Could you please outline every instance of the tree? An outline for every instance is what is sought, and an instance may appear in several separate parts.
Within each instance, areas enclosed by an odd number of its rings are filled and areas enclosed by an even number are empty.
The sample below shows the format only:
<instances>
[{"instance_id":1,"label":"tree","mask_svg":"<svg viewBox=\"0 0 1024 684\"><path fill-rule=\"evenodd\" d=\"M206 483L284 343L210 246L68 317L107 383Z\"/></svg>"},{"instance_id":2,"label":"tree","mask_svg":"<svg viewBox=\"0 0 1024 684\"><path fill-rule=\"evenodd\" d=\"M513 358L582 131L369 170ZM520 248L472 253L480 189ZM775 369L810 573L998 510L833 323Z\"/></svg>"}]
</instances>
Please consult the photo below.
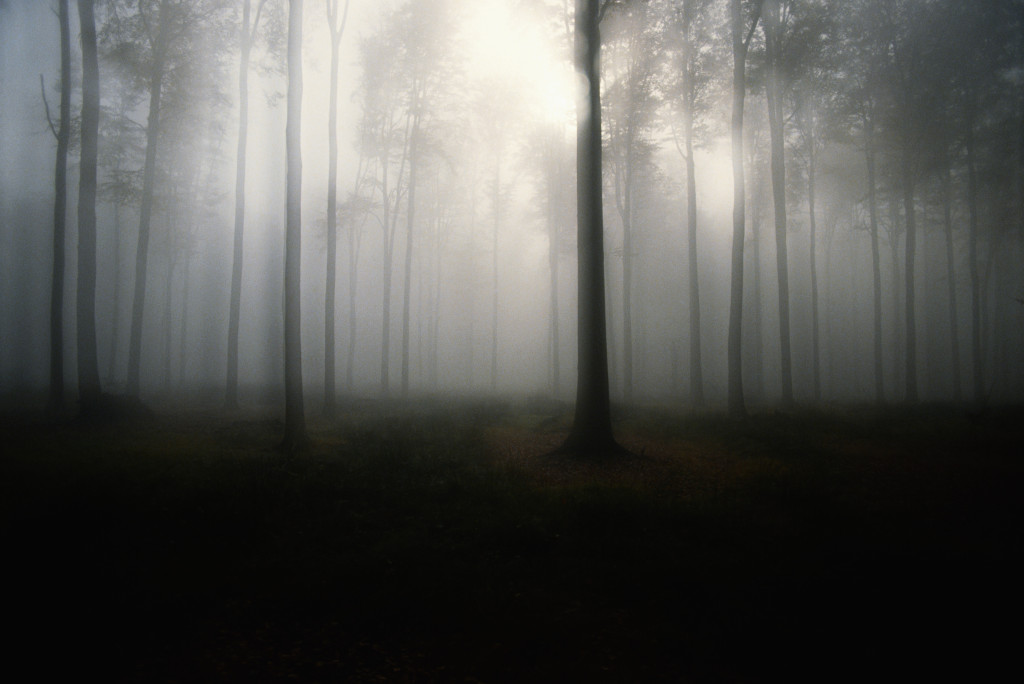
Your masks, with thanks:
<instances>
[{"instance_id":1,"label":"tree","mask_svg":"<svg viewBox=\"0 0 1024 684\"><path fill-rule=\"evenodd\" d=\"M748 29L742 0L730 0L730 19L733 53L732 109L731 133L733 182L733 227L731 261L731 286L728 343L728 410L732 417L743 417L746 413L741 372L742 362L742 321L745 214L745 190L743 154L743 119L746 88L746 60L751 40L759 20L762 6L761 0L750 2L751 16Z\"/></svg>"},{"instance_id":2,"label":"tree","mask_svg":"<svg viewBox=\"0 0 1024 684\"><path fill-rule=\"evenodd\" d=\"M586 89L577 101L577 161L578 349L577 391L573 424L566 440L556 452L594 458L624 453L613 437L611 420L606 329L601 160L600 34L600 22L611 3L607 0L576 0L575 31L575 66Z\"/></svg>"},{"instance_id":3,"label":"tree","mask_svg":"<svg viewBox=\"0 0 1024 684\"><path fill-rule=\"evenodd\" d=\"M658 100L656 96L656 79L661 49L653 14L645 3L633 3L610 17L605 37L614 36L617 40L609 41L612 48L604 61L606 86L604 116L616 208L622 227L622 294L623 390L626 401L633 400L633 333L632 290L634 278L636 198L637 185L645 166L649 165L652 148L649 139Z\"/></svg>"},{"instance_id":4,"label":"tree","mask_svg":"<svg viewBox=\"0 0 1024 684\"><path fill-rule=\"evenodd\" d=\"M66 217L67 211L67 160L70 137L71 71L69 13L68 0L60 0L58 14L60 33L61 62L59 120L56 128L51 120L48 104L46 110L48 122L57 142L54 182L55 187L54 210L53 258L50 315L50 376L48 410L52 415L59 415L64 406L63 321ZM42 97L46 105L45 87Z\"/></svg>"},{"instance_id":5,"label":"tree","mask_svg":"<svg viewBox=\"0 0 1024 684\"><path fill-rule=\"evenodd\" d=\"M309 442L305 426L302 379L300 287L301 265L301 125L302 71L301 57L303 0L289 0L287 64L288 72L286 143L286 156L287 162L284 324L285 369L285 433L281 448L287 454L292 455L306 451Z\"/></svg>"},{"instance_id":6,"label":"tree","mask_svg":"<svg viewBox=\"0 0 1024 684\"><path fill-rule=\"evenodd\" d=\"M328 127L328 151L329 157L327 211L327 263L325 309L324 413L331 416L334 412L336 403L335 376L335 316L337 237L337 169L338 159L337 120L338 76L340 45L347 21L350 0L345 1L339 24L339 13L338 0L326 0L325 5L331 44Z\"/></svg>"},{"instance_id":7,"label":"tree","mask_svg":"<svg viewBox=\"0 0 1024 684\"><path fill-rule=\"evenodd\" d=\"M242 281L245 199L246 157L248 120L248 77L251 49L259 28L261 14L267 0L260 0L253 18L251 10L251 0L244 0L242 8L242 18L238 28L240 56L239 63L239 120L236 164L233 253L230 302L229 307L227 363L227 373L225 407L231 410L238 407L238 361L239 327Z\"/></svg>"},{"instance_id":8,"label":"tree","mask_svg":"<svg viewBox=\"0 0 1024 684\"><path fill-rule=\"evenodd\" d=\"M793 393L788 264L784 126L782 68L783 58L784 3L780 0L763 0L762 7L763 20L762 25L765 37L765 55L767 70L766 99L768 104L771 151L771 173L776 245L780 339L782 402L783 408L791 408L794 402Z\"/></svg>"},{"instance_id":9,"label":"tree","mask_svg":"<svg viewBox=\"0 0 1024 684\"><path fill-rule=\"evenodd\" d=\"M100 91L98 56L93 0L80 0L78 5L81 35L83 75L82 86L81 147L78 218L77 351L80 410L84 415L96 412L101 397L97 352L95 310L96 282L96 221L97 161Z\"/></svg>"},{"instance_id":10,"label":"tree","mask_svg":"<svg viewBox=\"0 0 1024 684\"><path fill-rule=\"evenodd\" d=\"M697 182L694 157L695 139L695 120L699 111L707 106L704 95L707 65L702 49L707 37L702 30L711 6L710 0L678 0L676 9L678 22L680 90L677 100L682 116L682 133L683 143L680 149L686 168L686 186L687 208L686 229L688 257L687 267L689 322L689 365L690 401L695 406L702 406L704 402L703 361L702 355L697 233L698 229Z\"/></svg>"}]
</instances>

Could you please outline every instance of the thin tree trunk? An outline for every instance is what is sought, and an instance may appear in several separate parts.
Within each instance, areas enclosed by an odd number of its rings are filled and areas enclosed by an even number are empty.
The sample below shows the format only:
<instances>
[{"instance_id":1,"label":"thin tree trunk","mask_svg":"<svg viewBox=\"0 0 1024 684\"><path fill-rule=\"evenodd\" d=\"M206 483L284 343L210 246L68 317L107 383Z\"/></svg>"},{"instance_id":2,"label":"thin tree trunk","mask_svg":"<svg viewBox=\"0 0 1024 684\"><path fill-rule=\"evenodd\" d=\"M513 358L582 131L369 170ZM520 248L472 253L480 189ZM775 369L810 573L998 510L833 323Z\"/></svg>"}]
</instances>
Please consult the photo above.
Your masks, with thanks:
<instances>
[{"instance_id":1,"label":"thin tree trunk","mask_svg":"<svg viewBox=\"0 0 1024 684\"><path fill-rule=\"evenodd\" d=\"M956 295L952 209L952 172L948 155L948 148L944 146L943 153L944 170L942 171L941 184L945 246L948 308L950 320L950 336L952 363L953 397L956 402L962 402L961 364L959 340L959 331Z\"/></svg>"},{"instance_id":2,"label":"thin tree trunk","mask_svg":"<svg viewBox=\"0 0 1024 684\"><path fill-rule=\"evenodd\" d=\"M780 74L781 46L780 4L778 0L765 0L765 31L768 69L767 92L771 146L771 175L772 181L778 284L778 301L780 336L781 401L784 408L792 408L794 401L793 393L788 269L786 191L785 185L784 128L782 105L782 87Z\"/></svg>"},{"instance_id":3,"label":"thin tree trunk","mask_svg":"<svg viewBox=\"0 0 1024 684\"><path fill-rule=\"evenodd\" d=\"M557 216L557 201L556 184L558 180L557 171L560 167L555 162L559 150L553 139L549 152L551 156L548 161L549 169L557 172L549 174L547 186L547 216L549 243L549 265L550 285L549 289L550 301L550 341L552 396L557 397L560 393L559 323L558 302L558 246L559 228Z\"/></svg>"},{"instance_id":4,"label":"thin tree trunk","mask_svg":"<svg viewBox=\"0 0 1024 684\"><path fill-rule=\"evenodd\" d=\"M250 27L251 0L244 0L242 23L240 27L239 100L239 120L236 167L233 258L229 315L225 408L232 409L238 408L238 362L239 330L243 259L246 159L248 116L248 76L252 33Z\"/></svg>"},{"instance_id":5,"label":"thin tree trunk","mask_svg":"<svg viewBox=\"0 0 1024 684\"><path fill-rule=\"evenodd\" d=\"M402 344L401 392L403 397L408 396L410 383L410 312L415 210L417 163L417 149L419 122L419 113L415 110L418 104L414 93L413 110L413 121L409 144L409 174L407 204L406 244L403 287Z\"/></svg>"},{"instance_id":6,"label":"thin tree trunk","mask_svg":"<svg viewBox=\"0 0 1024 684\"><path fill-rule=\"evenodd\" d=\"M809 258L810 264L812 319L812 362L813 396L815 403L821 402L820 347L819 314L819 298L816 256L816 162L813 113L807 124L806 129L808 140L808 199L810 250Z\"/></svg>"},{"instance_id":7,"label":"thin tree trunk","mask_svg":"<svg viewBox=\"0 0 1024 684\"><path fill-rule=\"evenodd\" d=\"M167 15L167 0L161 0L158 18L159 25L156 43L153 47L154 60L149 77L149 87L150 99L147 126L147 138L138 237L127 378L127 392L130 396L138 397L140 390L141 347L147 276L148 251L154 192L157 154L160 128L160 104L170 20Z\"/></svg>"},{"instance_id":8,"label":"thin tree trunk","mask_svg":"<svg viewBox=\"0 0 1024 684\"><path fill-rule=\"evenodd\" d=\"M70 24L68 0L60 0L58 17L60 30L61 72L61 97L59 107L59 122L55 135L57 142L54 183L55 191L54 208L53 259L50 312L50 375L48 412L55 416L60 414L64 407L64 364L63 319L65 267L66 258L65 249L67 209L67 161L70 136L71 72ZM43 95L45 104L45 89Z\"/></svg>"},{"instance_id":9,"label":"thin tree trunk","mask_svg":"<svg viewBox=\"0 0 1024 684\"><path fill-rule=\"evenodd\" d=\"M80 410L84 415L96 409L101 393L97 355L95 311L96 269L96 227L97 157L100 93L99 74L93 0L80 0L79 5L83 74L82 86L81 147L78 219L79 224L78 247L77 329L78 374Z\"/></svg>"},{"instance_id":10,"label":"thin tree trunk","mask_svg":"<svg viewBox=\"0 0 1024 684\"><path fill-rule=\"evenodd\" d=\"M968 175L968 203L969 221L968 246L969 272L971 291L971 349L973 388L973 401L978 405L983 405L985 401L982 355L981 320L982 307L981 296L981 283L978 260L978 184L975 154L974 125L975 112L973 106L969 110L968 120L965 125L966 133L965 145Z\"/></svg>"},{"instance_id":11,"label":"thin tree trunk","mask_svg":"<svg viewBox=\"0 0 1024 684\"><path fill-rule=\"evenodd\" d=\"M500 211L501 204L500 189L501 156L497 155L495 163L494 188L494 218L492 240L493 280L492 294L491 359L490 384L493 393L497 388L498 329L499 283L499 260L498 247L500 223L501 216Z\"/></svg>"},{"instance_id":12,"label":"thin tree trunk","mask_svg":"<svg viewBox=\"0 0 1024 684\"><path fill-rule=\"evenodd\" d=\"M731 265L731 284L728 344L728 408L730 416L741 417L746 415L743 393L742 372L742 323L745 211L745 189L743 155L743 119L746 88L745 65L749 42L758 21L760 5L745 40L741 0L730 0L730 10L733 52L733 80L731 134L733 178L733 227Z\"/></svg>"},{"instance_id":13,"label":"thin tree trunk","mask_svg":"<svg viewBox=\"0 0 1024 684\"><path fill-rule=\"evenodd\" d=\"M910 159L910 151L905 149L902 165L902 177L903 199L906 223L905 262L905 312L906 340L906 394L905 398L908 403L916 403L918 398L916 344L915 279L916 237L916 213L914 203L915 187L914 189L913 165Z\"/></svg>"},{"instance_id":14,"label":"thin tree trunk","mask_svg":"<svg viewBox=\"0 0 1024 684\"><path fill-rule=\"evenodd\" d=\"M875 175L875 157L873 119L867 112L864 116L865 146L865 155L866 159L871 240L873 281L873 344L874 358L875 400L880 406L884 401L884 384L882 330L882 292L877 197ZM895 241L895 226L893 233Z\"/></svg>"},{"instance_id":15,"label":"thin tree trunk","mask_svg":"<svg viewBox=\"0 0 1024 684\"><path fill-rule=\"evenodd\" d=\"M694 103L693 63L689 19L689 14L684 11L684 27L686 58L686 64L684 68L684 142L686 171L688 266L689 314L689 365L690 401L694 406L701 407L704 403L702 350L701 345L701 314L700 307L697 238L698 221L696 183L693 136Z\"/></svg>"},{"instance_id":16,"label":"thin tree trunk","mask_svg":"<svg viewBox=\"0 0 1024 684\"><path fill-rule=\"evenodd\" d=\"M348 0L345 4L344 15L339 28L337 22L337 0L328 0L327 11L331 43L328 132L329 159L327 201L327 253L325 303L324 415L332 416L336 409L335 327L336 273L337 245L337 177L338 155L337 126L338 107L337 103L340 42L347 20Z\"/></svg>"},{"instance_id":17,"label":"thin tree trunk","mask_svg":"<svg viewBox=\"0 0 1024 684\"><path fill-rule=\"evenodd\" d=\"M288 455L303 451L308 447L303 400L301 342L301 257L301 125L302 71L301 59L302 37L302 0L289 0L288 37L288 79L286 145L287 171L286 216L284 330L285 364L285 432L282 448Z\"/></svg>"}]
</instances>

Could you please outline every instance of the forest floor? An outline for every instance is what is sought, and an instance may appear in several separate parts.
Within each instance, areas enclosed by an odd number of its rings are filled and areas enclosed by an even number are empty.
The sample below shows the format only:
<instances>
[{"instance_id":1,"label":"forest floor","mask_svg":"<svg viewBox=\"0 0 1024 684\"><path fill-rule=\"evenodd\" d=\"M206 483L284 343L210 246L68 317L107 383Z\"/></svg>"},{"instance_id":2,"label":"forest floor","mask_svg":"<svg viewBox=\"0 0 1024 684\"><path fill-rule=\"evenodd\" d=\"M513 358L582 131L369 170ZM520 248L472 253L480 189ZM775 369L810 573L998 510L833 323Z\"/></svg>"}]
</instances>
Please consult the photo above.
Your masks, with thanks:
<instances>
[{"instance_id":1,"label":"forest floor","mask_svg":"<svg viewBox=\"0 0 1024 684\"><path fill-rule=\"evenodd\" d=\"M283 425L267 413L170 409L131 423L49 423L27 412L0 414L5 446L0 457L0 550L4 566L5 670L49 682L56 676L142 682L434 682L701 682L923 680L937 674L979 681L1017 678L1024 597L1024 409L1001 409L975 415L953 407L824 410L758 414L742 421L654 406L622 411L615 432L635 458L589 465L545 458L568 430L569 407L546 402L352 402L342 405L338 420L311 418L312 453L285 461L274 449Z\"/></svg>"}]
</instances>

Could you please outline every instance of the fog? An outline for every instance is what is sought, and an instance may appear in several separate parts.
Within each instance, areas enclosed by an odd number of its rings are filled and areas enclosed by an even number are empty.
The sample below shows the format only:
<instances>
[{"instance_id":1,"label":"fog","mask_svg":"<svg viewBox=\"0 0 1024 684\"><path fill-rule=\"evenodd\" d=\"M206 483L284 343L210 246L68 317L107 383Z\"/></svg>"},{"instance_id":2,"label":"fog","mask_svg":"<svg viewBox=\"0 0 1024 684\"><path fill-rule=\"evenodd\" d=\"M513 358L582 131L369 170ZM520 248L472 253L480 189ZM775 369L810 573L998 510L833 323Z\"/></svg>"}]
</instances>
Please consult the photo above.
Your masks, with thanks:
<instances>
[{"instance_id":1,"label":"fog","mask_svg":"<svg viewBox=\"0 0 1024 684\"><path fill-rule=\"evenodd\" d=\"M784 404L783 344L790 346L792 396L797 403L1018 402L1024 393L1024 35L1016 2L782 1L775 62L769 57L763 21L751 34L745 74L742 379L748 406ZM573 4L562 0L340 0L347 13L339 50L337 236L333 360L337 396L483 394L571 399L576 386L576 77L572 60ZM602 22L603 169L609 363L612 401L726 406L734 207L730 135L733 56L727 2L651 0L611 6ZM222 403L227 381L239 122L240 1L170 0L136 3L96 1L101 101L97 217L96 358L104 393L130 392L129 353L150 97L151 40L161 4L171 24L164 78L140 345L139 392L143 399ZM59 115L60 41L56 1L10 0L0 5L0 391L7 401L44 403L50 375L55 135L46 117ZM248 118L238 360L240 404L275 402L284 384L286 2L252 0L261 10L248 71ZM302 44L301 359L308 411L324 406L329 236L328 201L331 36L324 2L306 1ZM82 60L77 8L71 3L71 115L63 310L63 374L69 404L75 400L78 372L76 305ZM780 110L789 342L781 335L778 210L772 185L770 98ZM698 299L692 297L685 130L692 118ZM693 303L699 302L700 387L694 390ZM140 6L152 33L138 33Z\"/></svg>"}]
</instances>

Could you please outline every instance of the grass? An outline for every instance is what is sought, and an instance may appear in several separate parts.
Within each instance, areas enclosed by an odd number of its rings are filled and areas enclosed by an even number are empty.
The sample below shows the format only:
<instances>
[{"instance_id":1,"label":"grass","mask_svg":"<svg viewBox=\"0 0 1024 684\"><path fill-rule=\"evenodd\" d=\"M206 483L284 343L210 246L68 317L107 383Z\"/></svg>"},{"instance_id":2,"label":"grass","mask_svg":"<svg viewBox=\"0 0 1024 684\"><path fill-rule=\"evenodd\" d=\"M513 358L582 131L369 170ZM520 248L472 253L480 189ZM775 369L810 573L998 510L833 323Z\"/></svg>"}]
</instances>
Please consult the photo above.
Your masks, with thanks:
<instances>
[{"instance_id":1,"label":"grass","mask_svg":"<svg viewBox=\"0 0 1024 684\"><path fill-rule=\"evenodd\" d=\"M0 459L0 545L6 558L5 617L17 634L7 647L38 676L99 673L107 681L715 681L913 679L958 672L979 680L1016 664L1020 591L1024 413L1009 409L973 417L949 406L901 410L843 409L755 415L744 422L653 407L634 409L616 427L623 444L643 457L619 464L571 464L543 458L564 434L566 419L556 407L495 404L349 404L338 419L312 421L313 453L283 461L273 449L282 432L278 420L257 414L169 411L134 424L47 424L30 416L4 416L7 451Z\"/></svg>"}]
</instances>

